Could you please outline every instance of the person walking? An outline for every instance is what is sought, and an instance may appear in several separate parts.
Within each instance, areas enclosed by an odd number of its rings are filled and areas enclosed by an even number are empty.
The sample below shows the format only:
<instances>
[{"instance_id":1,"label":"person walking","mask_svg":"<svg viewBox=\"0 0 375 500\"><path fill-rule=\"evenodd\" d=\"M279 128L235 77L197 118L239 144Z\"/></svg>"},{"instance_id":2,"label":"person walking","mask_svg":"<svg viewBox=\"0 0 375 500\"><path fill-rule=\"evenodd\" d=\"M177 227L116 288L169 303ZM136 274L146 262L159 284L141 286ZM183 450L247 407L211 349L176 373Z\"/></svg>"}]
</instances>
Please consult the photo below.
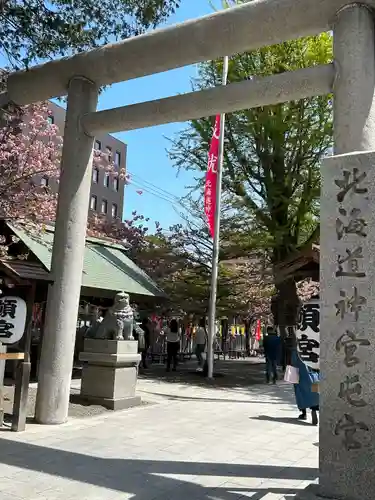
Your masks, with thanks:
<instances>
[{"instance_id":1,"label":"person walking","mask_svg":"<svg viewBox=\"0 0 375 500\"><path fill-rule=\"evenodd\" d=\"M169 326L166 330L167 352L167 372L169 372L171 368L171 363L173 367L172 370L176 372L178 359L178 354L180 346L180 341L179 328L177 320L172 319Z\"/></svg>"},{"instance_id":2,"label":"person walking","mask_svg":"<svg viewBox=\"0 0 375 500\"><path fill-rule=\"evenodd\" d=\"M319 410L319 393L313 391L313 386L319 382L320 374L318 370L314 370L305 364L301 359L296 348L291 353L291 366L298 368L299 374L299 384L294 384L294 388L297 406L301 413L297 419L303 420L307 420L307 409L311 410L312 423L314 426L318 425L318 417L317 413Z\"/></svg>"},{"instance_id":3,"label":"person walking","mask_svg":"<svg viewBox=\"0 0 375 500\"><path fill-rule=\"evenodd\" d=\"M134 341L135 339L138 343L138 351L141 355L141 362L140 366L147 369L146 360L147 355L145 351L146 347L145 340L145 331L143 327L143 322L139 325L134 319L133 326L133 333Z\"/></svg>"},{"instance_id":4,"label":"person walking","mask_svg":"<svg viewBox=\"0 0 375 500\"><path fill-rule=\"evenodd\" d=\"M280 338L277 334L273 327L267 327L266 335L264 338L263 345L266 363L266 380L268 384L272 378L273 384L276 384L277 378L277 365L280 359L281 349L281 342Z\"/></svg>"},{"instance_id":5,"label":"person walking","mask_svg":"<svg viewBox=\"0 0 375 500\"><path fill-rule=\"evenodd\" d=\"M144 348L140 351L141 353L141 362L144 369L147 369L147 357L150 345L151 331L151 323L149 319L150 318L144 318L142 321L141 325L140 325L144 333Z\"/></svg>"},{"instance_id":6,"label":"person walking","mask_svg":"<svg viewBox=\"0 0 375 500\"><path fill-rule=\"evenodd\" d=\"M198 364L197 371L203 372L204 361L203 356L206 346L207 340L206 325L205 318L203 318L199 321L199 325L196 334L196 340L195 338L196 344L195 353L197 358Z\"/></svg>"}]
</instances>

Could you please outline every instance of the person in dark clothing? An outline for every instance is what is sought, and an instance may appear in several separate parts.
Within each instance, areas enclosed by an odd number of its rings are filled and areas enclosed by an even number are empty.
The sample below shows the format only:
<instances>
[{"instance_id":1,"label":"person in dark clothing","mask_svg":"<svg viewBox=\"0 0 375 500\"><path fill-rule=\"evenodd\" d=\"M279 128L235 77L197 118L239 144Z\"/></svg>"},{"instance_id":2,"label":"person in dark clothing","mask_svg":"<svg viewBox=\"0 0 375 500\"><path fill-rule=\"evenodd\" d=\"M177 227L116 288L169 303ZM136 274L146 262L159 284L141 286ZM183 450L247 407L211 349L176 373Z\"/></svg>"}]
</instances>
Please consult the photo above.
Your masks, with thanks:
<instances>
[{"instance_id":1,"label":"person in dark clothing","mask_svg":"<svg viewBox=\"0 0 375 500\"><path fill-rule=\"evenodd\" d=\"M172 363L173 365L173 371L176 371L177 367L179 348L180 350L180 343L179 326L177 320L172 319L170 323L169 327L166 332L167 350L167 370L169 373Z\"/></svg>"},{"instance_id":2,"label":"person in dark clothing","mask_svg":"<svg viewBox=\"0 0 375 500\"><path fill-rule=\"evenodd\" d=\"M281 341L276 332L272 327L267 327L267 334L264 339L263 343L264 351L266 362L266 379L268 384L272 376L273 383L276 384L277 378L277 365L280 359L281 349Z\"/></svg>"},{"instance_id":3,"label":"person in dark clothing","mask_svg":"<svg viewBox=\"0 0 375 500\"><path fill-rule=\"evenodd\" d=\"M144 333L144 344L142 349L140 350L142 359L141 360L142 367L145 369L147 368L147 356L148 350L150 346L150 339L151 335L150 330L150 321L148 318L144 318L142 321L141 325L140 325Z\"/></svg>"},{"instance_id":4,"label":"person in dark clothing","mask_svg":"<svg viewBox=\"0 0 375 500\"><path fill-rule=\"evenodd\" d=\"M287 365L292 365L291 358L292 360L292 355L296 348L296 339L294 331L288 328L287 329L287 334L285 338L283 340L281 337L283 348L282 366L284 373L285 371Z\"/></svg>"}]
</instances>

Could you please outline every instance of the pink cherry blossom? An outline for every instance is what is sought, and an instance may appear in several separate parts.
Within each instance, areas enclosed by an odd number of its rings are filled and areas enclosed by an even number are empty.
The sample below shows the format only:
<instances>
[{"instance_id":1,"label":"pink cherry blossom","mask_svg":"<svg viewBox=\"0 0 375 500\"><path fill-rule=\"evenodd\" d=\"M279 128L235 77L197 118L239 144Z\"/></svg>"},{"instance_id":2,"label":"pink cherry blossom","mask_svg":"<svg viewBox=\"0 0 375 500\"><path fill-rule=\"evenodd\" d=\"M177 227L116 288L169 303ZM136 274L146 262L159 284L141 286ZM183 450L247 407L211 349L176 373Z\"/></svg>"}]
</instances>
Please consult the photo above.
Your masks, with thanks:
<instances>
[{"instance_id":1,"label":"pink cherry blossom","mask_svg":"<svg viewBox=\"0 0 375 500\"><path fill-rule=\"evenodd\" d=\"M4 124L0 131L0 217L26 225L29 230L38 232L45 223L54 223L55 219L62 147L62 138L59 134L59 128L49 122L49 111L47 103L39 103L21 108L16 106L8 110L5 116ZM120 219L111 222L96 214L90 213L88 223L88 235L108 238L121 242L135 250L141 247L147 230L140 223L144 218L133 211L132 219L122 223ZM93 163L96 167L105 169L113 176L125 177L125 171L117 172L112 161L104 154L98 151L94 151ZM6 249L2 245L0 250L2 254L6 253Z\"/></svg>"},{"instance_id":2,"label":"pink cherry blossom","mask_svg":"<svg viewBox=\"0 0 375 500\"><path fill-rule=\"evenodd\" d=\"M45 185L58 181L62 139L58 133L58 128L48 121L49 111L46 103L28 105L23 108L16 108L4 116L6 122L0 130L0 213L1 217L9 219L19 219L33 221L39 221L54 218L56 207L57 196Z\"/></svg>"},{"instance_id":3,"label":"pink cherry blossom","mask_svg":"<svg viewBox=\"0 0 375 500\"><path fill-rule=\"evenodd\" d=\"M319 295L320 286L319 282L314 281L311 279L305 279L297 284L297 292L298 296L301 301L301 302L305 302L309 300L313 297L317 295Z\"/></svg>"}]
</instances>

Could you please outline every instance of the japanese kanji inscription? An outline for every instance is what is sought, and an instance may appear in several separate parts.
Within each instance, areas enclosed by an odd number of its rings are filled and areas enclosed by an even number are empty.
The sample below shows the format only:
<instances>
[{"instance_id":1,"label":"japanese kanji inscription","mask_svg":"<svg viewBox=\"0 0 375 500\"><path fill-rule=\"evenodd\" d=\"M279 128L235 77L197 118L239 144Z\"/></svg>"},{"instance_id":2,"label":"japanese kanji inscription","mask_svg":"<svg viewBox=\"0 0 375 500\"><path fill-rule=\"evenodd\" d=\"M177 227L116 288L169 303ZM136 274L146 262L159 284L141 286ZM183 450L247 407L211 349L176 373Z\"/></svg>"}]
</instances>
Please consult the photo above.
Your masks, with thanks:
<instances>
[{"instance_id":1,"label":"japanese kanji inscription","mask_svg":"<svg viewBox=\"0 0 375 500\"><path fill-rule=\"evenodd\" d=\"M321 170L322 184L320 231L321 320L320 357L321 380L320 385L320 466L319 489L323 498L352 498L358 500L373 500L375 488L374 459L375 451L375 387L373 380L375 367L375 152L359 152L334 156L324 159Z\"/></svg>"},{"instance_id":2,"label":"japanese kanji inscription","mask_svg":"<svg viewBox=\"0 0 375 500\"><path fill-rule=\"evenodd\" d=\"M336 277L342 277L340 276L349 277L365 277L366 273L360 269L359 259L363 259L362 249L363 248L359 246L353 250L346 248L346 256L338 255L337 259L338 269L336 272Z\"/></svg>"},{"instance_id":3,"label":"japanese kanji inscription","mask_svg":"<svg viewBox=\"0 0 375 500\"><path fill-rule=\"evenodd\" d=\"M320 363L320 310L319 299L312 299L304 304L303 305L300 312L299 323L296 330L297 347L300 357L305 364L311 368L315 369L319 369Z\"/></svg>"},{"instance_id":4,"label":"japanese kanji inscription","mask_svg":"<svg viewBox=\"0 0 375 500\"><path fill-rule=\"evenodd\" d=\"M336 343L336 351L340 352L342 348L344 352L344 362L347 367L352 367L360 363L360 358L354 355L357 350L358 346L364 346L368 347L370 344L370 340L363 338L357 338L356 334L348 330L344 334L340 336Z\"/></svg>"},{"instance_id":5,"label":"japanese kanji inscription","mask_svg":"<svg viewBox=\"0 0 375 500\"><path fill-rule=\"evenodd\" d=\"M352 171L344 169L342 173L342 179L334 179L334 183L339 189L336 198L339 204L338 209L339 215L336 219L336 232L338 243L348 236L360 238L366 238L368 224L360 208L355 203L355 196L364 196L369 193L365 183L368 174L355 166ZM349 283L350 289L343 287L346 281L342 283L342 287L339 292L339 297L335 305L337 317L341 320L354 318L355 322L359 322L360 314L367 305L367 298L359 292L359 285L355 284L355 280L366 277L366 272L363 268L363 245L356 245L352 248L345 242L345 252L337 254L337 269L335 274L336 278L346 278L354 281ZM370 341L366 338L357 338L357 334L347 329L336 341L336 353L344 352L343 363L348 369L352 369L361 363L361 358L357 350L358 346L369 347ZM367 402L363 397L363 390L359 374L346 374L340 384L338 397L347 403L351 408L359 408L367 406ZM335 425L335 435L344 434L343 443L347 450L358 449L362 446L361 441L354 438L354 434L360 429L364 431L368 428L364 422L356 422L354 417L346 412L343 417ZM349 198L355 205L350 207ZM341 205L346 201L345 207ZM350 197L346 196L350 193Z\"/></svg>"},{"instance_id":6,"label":"japanese kanji inscription","mask_svg":"<svg viewBox=\"0 0 375 500\"><path fill-rule=\"evenodd\" d=\"M335 435L339 436L342 435L342 442L344 446L348 451L353 450L357 450L362 448L361 442L356 437L356 433L359 431L364 431L368 432L369 430L368 426L363 422L358 422L349 414L345 413L341 419L336 423L334 431Z\"/></svg>"},{"instance_id":7,"label":"japanese kanji inscription","mask_svg":"<svg viewBox=\"0 0 375 500\"><path fill-rule=\"evenodd\" d=\"M0 297L0 341L4 344L12 344L17 342L23 337L26 321L26 311L27 309L25 301L21 298L17 297Z\"/></svg>"},{"instance_id":8,"label":"japanese kanji inscription","mask_svg":"<svg viewBox=\"0 0 375 500\"><path fill-rule=\"evenodd\" d=\"M359 169L354 167L352 172L345 170L343 172L343 179L338 179L334 181L337 186L341 189L337 196L337 202L343 202L347 193L352 189L354 193L361 194L366 194L368 190L363 187L359 187L359 185L367 176L366 172L359 173Z\"/></svg>"}]
</instances>

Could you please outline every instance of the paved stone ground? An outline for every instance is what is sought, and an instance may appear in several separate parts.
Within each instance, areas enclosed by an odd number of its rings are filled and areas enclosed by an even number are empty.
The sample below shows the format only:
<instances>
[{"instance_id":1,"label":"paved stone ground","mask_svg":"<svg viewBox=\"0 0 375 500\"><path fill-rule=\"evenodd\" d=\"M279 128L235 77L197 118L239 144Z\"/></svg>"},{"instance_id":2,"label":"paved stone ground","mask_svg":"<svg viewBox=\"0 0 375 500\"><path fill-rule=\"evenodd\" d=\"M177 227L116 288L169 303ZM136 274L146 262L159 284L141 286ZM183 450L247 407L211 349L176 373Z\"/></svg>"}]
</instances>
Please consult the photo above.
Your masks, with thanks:
<instances>
[{"instance_id":1,"label":"paved stone ground","mask_svg":"<svg viewBox=\"0 0 375 500\"><path fill-rule=\"evenodd\" d=\"M161 367L153 370L154 375L143 374L139 382L139 392L146 401L156 403L116 413L105 413L85 419L73 418L66 425L55 427L29 425L27 433L15 434L6 431L0 432L0 500L119 500L231 500L250 498L254 500L291 500L299 489L303 488L317 477L318 430L307 423L298 421L292 390L282 382L277 387L250 383L263 377L259 366L233 361L231 366L243 374L237 381L229 384L229 376L209 386L195 375L189 375L189 367L185 367L179 375L166 377ZM229 365L223 364L224 372ZM247 372L250 380L246 385ZM184 369L188 375L183 379Z\"/></svg>"},{"instance_id":2,"label":"paved stone ground","mask_svg":"<svg viewBox=\"0 0 375 500\"><path fill-rule=\"evenodd\" d=\"M259 370L259 360L255 359L249 359L242 361L225 361L221 360L218 364L219 374L212 387L221 388L227 387L230 388L247 386L259 383L264 380L263 372ZM196 362L186 360L186 362L180 363L178 372L166 374L164 366L156 363L147 370L140 373L141 380L148 379L155 381L163 381L173 385L177 383L203 387L207 385L206 380L195 372ZM69 406L69 418L85 418L108 412L104 407L94 405L84 406L77 404L73 400ZM7 385L5 388L5 411L7 420L10 422L13 405L14 390L13 381L7 379ZM32 383L29 390L27 413L29 419L33 418L35 411L35 403L37 387L35 383ZM72 394L79 393L80 381L74 380L72 386ZM80 369L76 368L74 372L75 378L80 377ZM148 403L144 398L143 403Z\"/></svg>"}]
</instances>

